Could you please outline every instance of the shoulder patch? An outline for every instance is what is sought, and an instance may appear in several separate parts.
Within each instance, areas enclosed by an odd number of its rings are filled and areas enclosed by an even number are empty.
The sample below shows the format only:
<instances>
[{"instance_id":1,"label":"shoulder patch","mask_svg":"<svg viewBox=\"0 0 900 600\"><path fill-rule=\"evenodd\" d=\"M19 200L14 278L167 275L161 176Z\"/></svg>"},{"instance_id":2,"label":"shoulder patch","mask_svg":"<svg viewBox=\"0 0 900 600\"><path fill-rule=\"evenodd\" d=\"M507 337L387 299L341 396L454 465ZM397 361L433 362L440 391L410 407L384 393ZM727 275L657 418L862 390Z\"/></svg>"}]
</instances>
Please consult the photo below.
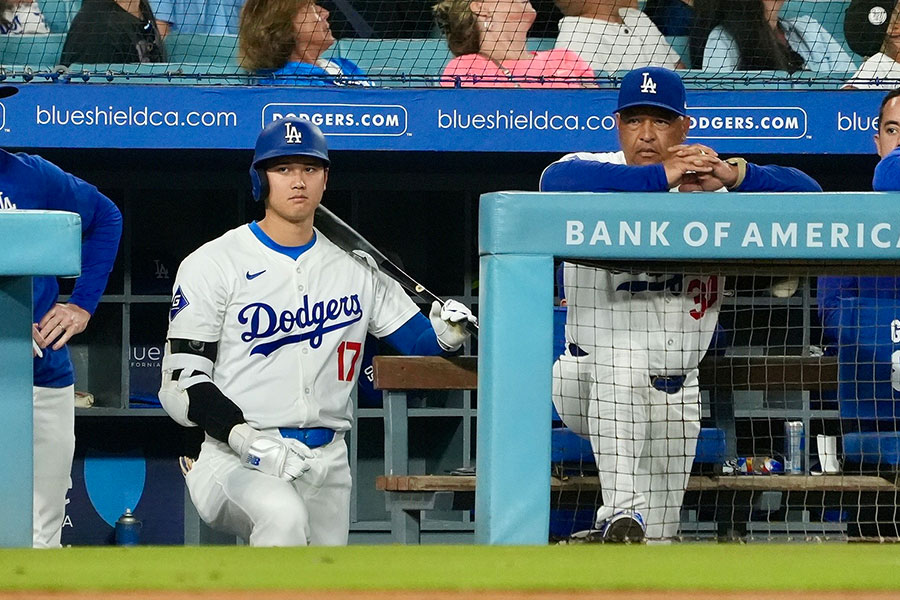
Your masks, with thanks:
<instances>
[{"instance_id":1,"label":"shoulder patch","mask_svg":"<svg viewBox=\"0 0 900 600\"><path fill-rule=\"evenodd\" d=\"M169 317L171 322L184 308L186 308L190 303L180 286L178 286L175 291L173 297Z\"/></svg>"}]
</instances>

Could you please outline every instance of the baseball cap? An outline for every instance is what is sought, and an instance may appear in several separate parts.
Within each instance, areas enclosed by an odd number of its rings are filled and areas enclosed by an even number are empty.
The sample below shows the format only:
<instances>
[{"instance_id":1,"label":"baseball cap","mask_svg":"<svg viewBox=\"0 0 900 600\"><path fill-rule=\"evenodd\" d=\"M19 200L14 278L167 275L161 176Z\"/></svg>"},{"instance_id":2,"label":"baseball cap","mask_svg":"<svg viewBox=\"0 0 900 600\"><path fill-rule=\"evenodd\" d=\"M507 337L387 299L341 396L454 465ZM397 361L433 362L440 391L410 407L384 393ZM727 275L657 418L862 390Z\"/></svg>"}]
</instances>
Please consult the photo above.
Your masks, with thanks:
<instances>
[{"instance_id":1,"label":"baseball cap","mask_svg":"<svg viewBox=\"0 0 900 600\"><path fill-rule=\"evenodd\" d=\"M618 97L618 105L615 113L634 106L655 106L669 110L681 116L686 116L687 105L685 87L679 75L673 71L660 67L643 67L629 72L623 77Z\"/></svg>"},{"instance_id":2,"label":"baseball cap","mask_svg":"<svg viewBox=\"0 0 900 600\"><path fill-rule=\"evenodd\" d=\"M843 24L845 37L849 46L853 52L865 57L869 57L879 52L882 46L890 21L897 0L852 0L846 10Z\"/></svg>"},{"instance_id":3,"label":"baseball cap","mask_svg":"<svg viewBox=\"0 0 900 600\"><path fill-rule=\"evenodd\" d=\"M0 86L0 99L6 98L14 95L19 92L17 87L11 86Z\"/></svg>"}]
</instances>

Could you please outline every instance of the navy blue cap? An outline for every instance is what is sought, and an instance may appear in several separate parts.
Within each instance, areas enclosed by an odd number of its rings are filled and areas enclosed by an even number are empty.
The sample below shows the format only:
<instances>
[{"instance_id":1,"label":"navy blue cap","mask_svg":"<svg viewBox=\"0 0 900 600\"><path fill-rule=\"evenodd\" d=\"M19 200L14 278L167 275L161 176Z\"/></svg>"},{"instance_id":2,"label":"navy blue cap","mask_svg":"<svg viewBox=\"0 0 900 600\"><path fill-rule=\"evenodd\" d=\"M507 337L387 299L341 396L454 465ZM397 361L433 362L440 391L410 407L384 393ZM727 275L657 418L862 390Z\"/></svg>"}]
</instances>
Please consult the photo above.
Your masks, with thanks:
<instances>
[{"instance_id":1,"label":"navy blue cap","mask_svg":"<svg viewBox=\"0 0 900 600\"><path fill-rule=\"evenodd\" d=\"M663 108L682 116L686 116L687 105L685 88L678 74L671 70L660 67L643 67L629 72L623 77L618 97L618 104L616 112L635 106L653 106Z\"/></svg>"}]
</instances>

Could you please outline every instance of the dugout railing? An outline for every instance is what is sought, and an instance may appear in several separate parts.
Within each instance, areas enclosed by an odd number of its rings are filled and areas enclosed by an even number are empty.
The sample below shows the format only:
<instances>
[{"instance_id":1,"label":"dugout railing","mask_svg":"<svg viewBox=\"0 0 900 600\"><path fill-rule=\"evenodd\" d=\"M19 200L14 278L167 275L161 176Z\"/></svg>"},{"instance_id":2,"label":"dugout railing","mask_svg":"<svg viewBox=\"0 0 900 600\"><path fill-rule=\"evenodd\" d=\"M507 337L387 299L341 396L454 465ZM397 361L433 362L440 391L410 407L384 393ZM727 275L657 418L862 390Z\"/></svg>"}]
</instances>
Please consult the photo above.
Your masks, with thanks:
<instances>
[{"instance_id":1,"label":"dugout railing","mask_svg":"<svg viewBox=\"0 0 900 600\"><path fill-rule=\"evenodd\" d=\"M479 307L482 318L478 365L479 424L477 434L476 542L486 544L545 544L548 538L551 484L549 471L551 418L546 402L550 399L553 334L554 260L605 261L638 270L674 262L675 268L734 274L754 269L760 272L801 273L857 272L891 274L898 272L900 220L890 209L896 195L867 193L773 194L695 194L675 198L669 194L552 194L502 192L481 196L479 228L481 281ZM598 222L617 225L622 221L644 233L634 237L613 235L600 241L594 234ZM665 242L649 233L665 224ZM847 229L850 236L832 235Z\"/></svg>"},{"instance_id":2,"label":"dugout railing","mask_svg":"<svg viewBox=\"0 0 900 600\"><path fill-rule=\"evenodd\" d=\"M0 331L0 406L4 414L0 422L0 436L9 442L9 454L0 464L0 504L3 508L3 516L0 520L0 547L32 547L32 494L33 488L32 413L33 409L32 390L33 383L31 354L32 302L32 278L40 275L77 276L81 267L81 220L77 214L54 211L0 211L0 236L6 245L7 251L0 253L0 312L4 316ZM41 231L43 235L35 236L34 231Z\"/></svg>"}]
</instances>

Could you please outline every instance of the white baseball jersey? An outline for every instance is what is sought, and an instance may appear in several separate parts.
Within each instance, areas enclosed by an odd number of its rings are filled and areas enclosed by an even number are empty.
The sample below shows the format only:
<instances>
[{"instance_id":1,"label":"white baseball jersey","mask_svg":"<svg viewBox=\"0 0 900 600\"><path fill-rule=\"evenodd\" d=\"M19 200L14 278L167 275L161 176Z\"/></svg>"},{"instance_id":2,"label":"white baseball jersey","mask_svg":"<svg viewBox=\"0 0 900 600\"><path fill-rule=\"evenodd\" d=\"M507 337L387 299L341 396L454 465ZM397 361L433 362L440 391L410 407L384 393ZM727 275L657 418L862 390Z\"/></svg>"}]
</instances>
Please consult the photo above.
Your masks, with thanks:
<instances>
[{"instance_id":1,"label":"white baseball jersey","mask_svg":"<svg viewBox=\"0 0 900 600\"><path fill-rule=\"evenodd\" d=\"M219 389L243 410L247 423L259 429L275 427L326 427L340 431L349 430L352 420L351 390L356 384L366 333L382 337L394 332L420 310L394 280L352 258L317 231L315 244L295 260L263 244L245 224L202 246L186 258L180 267L175 282L168 337L219 343L212 379Z\"/></svg>"},{"instance_id":2,"label":"white baseball jersey","mask_svg":"<svg viewBox=\"0 0 900 600\"><path fill-rule=\"evenodd\" d=\"M716 327L720 303L719 277L712 275L689 275L676 271L656 274L616 272L567 263L564 267L564 286L568 305L566 331L567 339L595 357L595 364L646 369L653 375L682 375L697 367L708 347ZM580 159L626 165L624 152L612 153L580 153L567 155L560 160Z\"/></svg>"}]
</instances>

